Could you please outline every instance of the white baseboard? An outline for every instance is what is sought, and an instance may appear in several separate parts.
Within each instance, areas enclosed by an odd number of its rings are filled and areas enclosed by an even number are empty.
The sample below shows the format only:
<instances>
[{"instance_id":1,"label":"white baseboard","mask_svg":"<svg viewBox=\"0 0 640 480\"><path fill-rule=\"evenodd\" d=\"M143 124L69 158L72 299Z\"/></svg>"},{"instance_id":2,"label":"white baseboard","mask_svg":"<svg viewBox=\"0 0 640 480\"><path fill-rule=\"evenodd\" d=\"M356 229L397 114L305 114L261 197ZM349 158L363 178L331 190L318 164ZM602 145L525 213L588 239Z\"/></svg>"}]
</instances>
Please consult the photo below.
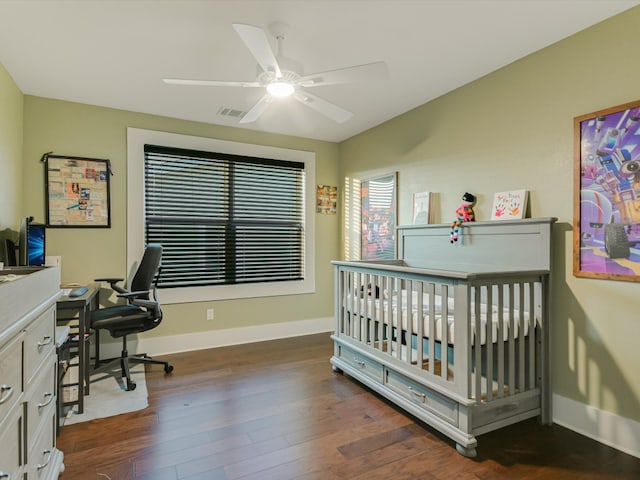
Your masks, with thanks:
<instances>
[{"instance_id":1,"label":"white baseboard","mask_svg":"<svg viewBox=\"0 0 640 480\"><path fill-rule=\"evenodd\" d=\"M604 444L633 456L640 458L640 422L616 415L612 413L554 394L552 400L553 422Z\"/></svg>"},{"instance_id":2,"label":"white baseboard","mask_svg":"<svg viewBox=\"0 0 640 480\"><path fill-rule=\"evenodd\" d=\"M286 338L325 332L332 332L334 328L334 317L287 322L257 326L199 332L160 337L150 337L143 334L137 337L133 336L128 339L128 351L133 352L144 352L152 356L212 348ZM114 340L105 335L105 339L101 341L100 358L112 358L119 357L121 352L121 342L104 343L108 337L110 342Z\"/></svg>"}]
</instances>

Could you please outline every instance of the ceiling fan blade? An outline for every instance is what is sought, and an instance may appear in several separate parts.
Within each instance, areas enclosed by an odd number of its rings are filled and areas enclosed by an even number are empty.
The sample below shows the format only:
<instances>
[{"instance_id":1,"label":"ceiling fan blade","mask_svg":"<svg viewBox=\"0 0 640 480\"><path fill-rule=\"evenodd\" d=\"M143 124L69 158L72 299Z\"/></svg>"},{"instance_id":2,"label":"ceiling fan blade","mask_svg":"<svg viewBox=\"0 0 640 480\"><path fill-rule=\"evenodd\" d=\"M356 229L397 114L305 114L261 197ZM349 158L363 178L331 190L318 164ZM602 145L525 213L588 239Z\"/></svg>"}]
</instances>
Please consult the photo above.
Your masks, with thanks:
<instances>
[{"instance_id":1,"label":"ceiling fan blade","mask_svg":"<svg viewBox=\"0 0 640 480\"><path fill-rule=\"evenodd\" d=\"M166 78L162 80L167 84L178 85L207 86L237 87L261 87L262 85L258 82L227 81L205 80L177 79Z\"/></svg>"},{"instance_id":2,"label":"ceiling fan blade","mask_svg":"<svg viewBox=\"0 0 640 480\"><path fill-rule=\"evenodd\" d=\"M261 67L266 72L273 72L276 78L283 77L280 69L265 33L261 28L250 25L242 24L233 24L234 28Z\"/></svg>"},{"instance_id":3,"label":"ceiling fan blade","mask_svg":"<svg viewBox=\"0 0 640 480\"><path fill-rule=\"evenodd\" d=\"M388 78L388 69L385 62L377 62L373 63L318 73L301 77L298 82L301 86L308 87L346 83L351 83L374 80L380 80Z\"/></svg>"},{"instance_id":4,"label":"ceiling fan blade","mask_svg":"<svg viewBox=\"0 0 640 480\"><path fill-rule=\"evenodd\" d=\"M341 108L336 105L325 100L315 95L305 92L299 90L294 94L294 98L301 103L313 109L339 123L343 123L350 119L353 115L353 113Z\"/></svg>"},{"instance_id":5,"label":"ceiling fan blade","mask_svg":"<svg viewBox=\"0 0 640 480\"><path fill-rule=\"evenodd\" d=\"M256 121L264 112L272 101L272 97L267 94L262 97L241 119L238 123L250 123Z\"/></svg>"}]
</instances>

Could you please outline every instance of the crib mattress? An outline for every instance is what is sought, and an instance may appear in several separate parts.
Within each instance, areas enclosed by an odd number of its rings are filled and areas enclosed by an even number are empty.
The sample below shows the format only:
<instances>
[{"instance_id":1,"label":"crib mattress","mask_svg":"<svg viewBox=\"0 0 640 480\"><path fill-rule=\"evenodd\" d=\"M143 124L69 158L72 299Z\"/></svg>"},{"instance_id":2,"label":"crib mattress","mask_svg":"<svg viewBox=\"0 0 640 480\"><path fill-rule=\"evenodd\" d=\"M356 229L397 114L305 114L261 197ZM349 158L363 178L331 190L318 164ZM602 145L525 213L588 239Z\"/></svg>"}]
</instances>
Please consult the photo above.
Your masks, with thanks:
<instances>
[{"instance_id":1,"label":"crib mattress","mask_svg":"<svg viewBox=\"0 0 640 480\"><path fill-rule=\"evenodd\" d=\"M400 295L394 293L388 298L373 298L367 295L366 298L349 296L346 301L347 311L355 315L354 320L365 317L370 320L381 321L387 325L407 331L409 316L411 319L412 333L418 335L421 323L423 337L427 338L431 337L431 324L430 319L431 311L428 294L423 296L422 309L422 316L420 312L417 293L411 294L411 309L408 308L407 292L403 290ZM491 323L491 341L496 342L501 335L503 341L507 341L512 330L514 339L518 338L522 330L524 336L529 335L530 317L529 312L516 309L504 308L502 312L493 304L489 310L483 302L480 306L479 320L480 324L479 333L476 327L477 322L475 305L471 305L469 321L471 328L471 341L474 345L478 332L480 337L480 343L484 345L487 341L487 324ZM446 319L443 319L442 297L438 295L433 295L434 303L433 309L435 340L440 342L444 339L443 330L443 320L446 326L448 344L455 344L455 334L454 321L455 303L453 298L447 297ZM389 302L392 310L389 316ZM401 323L398 318L398 311L401 316ZM401 303L398 309L398 297Z\"/></svg>"}]
</instances>

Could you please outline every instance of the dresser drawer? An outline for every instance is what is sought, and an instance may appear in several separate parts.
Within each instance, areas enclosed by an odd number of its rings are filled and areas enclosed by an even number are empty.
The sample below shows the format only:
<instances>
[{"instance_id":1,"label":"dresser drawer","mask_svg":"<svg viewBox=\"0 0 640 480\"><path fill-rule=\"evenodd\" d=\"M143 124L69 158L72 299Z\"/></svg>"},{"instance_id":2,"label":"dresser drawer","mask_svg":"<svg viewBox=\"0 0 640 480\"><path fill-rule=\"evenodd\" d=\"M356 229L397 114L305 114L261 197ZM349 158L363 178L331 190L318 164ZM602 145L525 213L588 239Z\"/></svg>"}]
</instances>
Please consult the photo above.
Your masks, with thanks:
<instances>
[{"instance_id":1,"label":"dresser drawer","mask_svg":"<svg viewBox=\"0 0 640 480\"><path fill-rule=\"evenodd\" d=\"M27 397L27 412L26 416L27 432L27 440L34 441L36 432L40 429L42 422L46 420L49 405L55 405L55 379L56 361L53 356L40 370L28 392Z\"/></svg>"},{"instance_id":2,"label":"dresser drawer","mask_svg":"<svg viewBox=\"0 0 640 480\"><path fill-rule=\"evenodd\" d=\"M22 346L23 334L19 334L7 344L0 348L0 422L4 416L14 405L20 401L23 389L22 382Z\"/></svg>"},{"instance_id":3,"label":"dresser drawer","mask_svg":"<svg viewBox=\"0 0 640 480\"><path fill-rule=\"evenodd\" d=\"M339 352L338 356L343 360L358 370L377 382L381 383L383 379L383 369L381 364L343 345L339 345Z\"/></svg>"},{"instance_id":4,"label":"dresser drawer","mask_svg":"<svg viewBox=\"0 0 640 480\"><path fill-rule=\"evenodd\" d=\"M59 469L60 465L57 460L60 454L55 447L55 405L49 405L43 414L46 417L43 423L43 428L37 432L37 437L32 447L28 450L27 459L27 480L58 478L57 472L54 473L53 469Z\"/></svg>"},{"instance_id":5,"label":"dresser drawer","mask_svg":"<svg viewBox=\"0 0 640 480\"><path fill-rule=\"evenodd\" d=\"M413 381L394 371L386 369L385 374L385 383L387 387L409 400L414 404L434 414L455 426L458 426L458 403L432 390L425 386Z\"/></svg>"},{"instance_id":6,"label":"dresser drawer","mask_svg":"<svg viewBox=\"0 0 640 480\"><path fill-rule=\"evenodd\" d=\"M23 443L22 438L23 421L21 405L16 405L0 423L0 474L11 475L7 478L16 479L21 478L22 466L24 463L22 448Z\"/></svg>"},{"instance_id":7,"label":"dresser drawer","mask_svg":"<svg viewBox=\"0 0 640 480\"><path fill-rule=\"evenodd\" d=\"M45 359L55 355L55 306L52 306L26 328L25 346L24 350L25 360L25 379L27 386L32 382L39 367Z\"/></svg>"}]
</instances>

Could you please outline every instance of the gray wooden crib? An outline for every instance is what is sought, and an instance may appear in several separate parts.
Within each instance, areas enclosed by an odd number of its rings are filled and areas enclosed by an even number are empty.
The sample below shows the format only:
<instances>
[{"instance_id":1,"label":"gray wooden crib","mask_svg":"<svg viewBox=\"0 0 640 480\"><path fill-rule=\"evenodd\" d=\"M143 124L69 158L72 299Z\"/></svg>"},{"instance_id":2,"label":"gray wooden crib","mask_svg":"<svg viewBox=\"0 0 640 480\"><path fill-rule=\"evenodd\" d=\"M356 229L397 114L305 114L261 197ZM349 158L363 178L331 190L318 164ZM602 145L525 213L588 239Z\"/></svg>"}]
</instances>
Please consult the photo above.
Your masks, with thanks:
<instances>
[{"instance_id":1,"label":"gray wooden crib","mask_svg":"<svg viewBox=\"0 0 640 480\"><path fill-rule=\"evenodd\" d=\"M348 374L455 441L458 452L471 457L476 455L476 436L537 415L542 423L550 423L549 360L549 283L551 256L551 228L556 218L544 218L495 222L465 223L458 243L449 242L450 228L446 225L403 226L398 228L398 260L374 262L335 261L335 320L333 368Z\"/></svg>"}]
</instances>

